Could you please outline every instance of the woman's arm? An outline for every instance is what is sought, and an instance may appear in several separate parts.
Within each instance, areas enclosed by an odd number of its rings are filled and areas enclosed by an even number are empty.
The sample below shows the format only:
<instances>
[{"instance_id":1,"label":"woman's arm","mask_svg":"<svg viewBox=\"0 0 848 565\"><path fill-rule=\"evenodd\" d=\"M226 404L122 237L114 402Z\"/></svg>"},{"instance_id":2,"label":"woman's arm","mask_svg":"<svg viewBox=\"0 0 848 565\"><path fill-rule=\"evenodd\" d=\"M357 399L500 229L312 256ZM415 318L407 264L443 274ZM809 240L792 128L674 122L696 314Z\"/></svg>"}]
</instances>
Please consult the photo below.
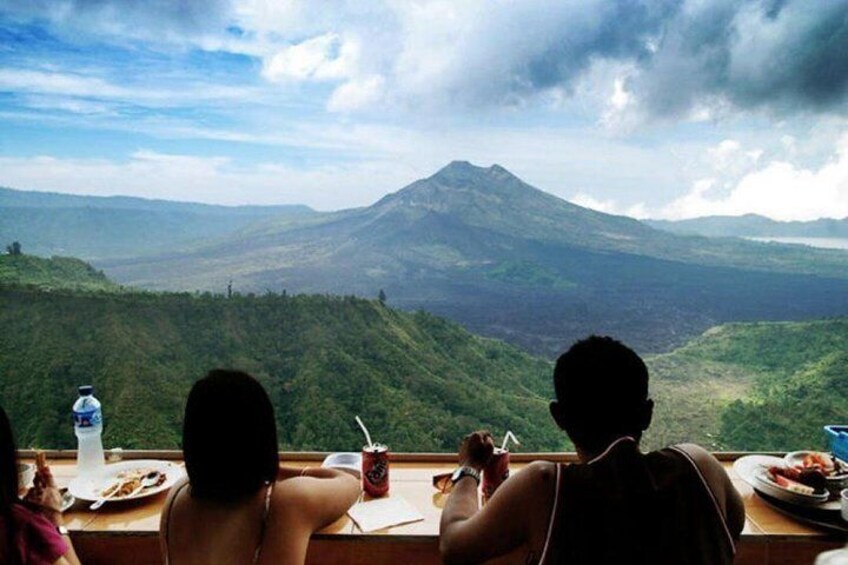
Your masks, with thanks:
<instances>
[{"instance_id":1,"label":"woman's arm","mask_svg":"<svg viewBox=\"0 0 848 565\"><path fill-rule=\"evenodd\" d=\"M26 494L26 501L30 507L35 509L52 523L57 529L64 528L64 520L61 512L62 496L58 488L49 466L46 465L43 454L39 454L36 459L37 468L32 487ZM60 534L69 549L53 563L56 565L81 565L69 534Z\"/></svg>"},{"instance_id":2,"label":"woman's arm","mask_svg":"<svg viewBox=\"0 0 848 565\"><path fill-rule=\"evenodd\" d=\"M290 507L296 511L300 522L308 529L313 532L331 523L343 515L359 498L361 491L360 481L348 472L331 468L311 467L306 469L305 474L293 478L280 483L286 498L295 502Z\"/></svg>"},{"instance_id":3,"label":"woman's arm","mask_svg":"<svg viewBox=\"0 0 848 565\"><path fill-rule=\"evenodd\" d=\"M53 564L55 565L81 565L80 561L76 553L69 535L64 535L63 537L68 545L70 549Z\"/></svg>"}]
</instances>

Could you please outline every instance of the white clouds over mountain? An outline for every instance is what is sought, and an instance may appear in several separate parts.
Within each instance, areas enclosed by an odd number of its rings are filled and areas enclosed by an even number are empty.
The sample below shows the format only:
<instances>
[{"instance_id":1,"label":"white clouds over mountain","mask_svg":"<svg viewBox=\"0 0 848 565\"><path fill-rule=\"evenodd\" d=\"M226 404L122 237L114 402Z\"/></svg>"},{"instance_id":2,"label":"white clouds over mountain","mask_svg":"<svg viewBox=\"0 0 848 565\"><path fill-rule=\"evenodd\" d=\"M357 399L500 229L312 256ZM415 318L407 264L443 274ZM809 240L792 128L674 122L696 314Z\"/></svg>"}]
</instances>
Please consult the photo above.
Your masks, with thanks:
<instances>
[{"instance_id":1,"label":"white clouds over mountain","mask_svg":"<svg viewBox=\"0 0 848 565\"><path fill-rule=\"evenodd\" d=\"M273 182L303 188L308 197L280 190L280 201L312 203L326 209L362 204L455 158L503 165L542 188L607 212L676 217L716 213L757 213L801 219L821 214L843 214L848 118L848 1L820 0L377 0L199 0L128 2L117 0L0 0L0 125L9 133L6 168L0 182L57 190L70 185L64 163L109 179L116 169L134 163L142 177L154 169L140 165L137 149L209 159L227 155L229 162L201 161L196 166L210 175L196 182L176 176L161 191L210 187L204 201L229 201L218 189L234 181L236 170L257 201L264 201ZM252 175L252 168L278 163L281 177ZM41 154L54 157L29 174L24 165ZM380 182L355 182L358 162ZM315 195L317 178L327 182L326 197Z\"/></svg>"}]
</instances>

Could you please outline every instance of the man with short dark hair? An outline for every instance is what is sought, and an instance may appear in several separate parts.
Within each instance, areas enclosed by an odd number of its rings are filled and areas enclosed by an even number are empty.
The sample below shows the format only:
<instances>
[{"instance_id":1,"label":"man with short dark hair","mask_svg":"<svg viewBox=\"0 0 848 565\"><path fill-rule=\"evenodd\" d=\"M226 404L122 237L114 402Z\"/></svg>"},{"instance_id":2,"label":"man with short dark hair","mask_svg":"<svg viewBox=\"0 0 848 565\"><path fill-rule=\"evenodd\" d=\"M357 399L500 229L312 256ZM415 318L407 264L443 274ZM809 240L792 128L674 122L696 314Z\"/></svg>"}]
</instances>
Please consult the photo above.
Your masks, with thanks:
<instances>
[{"instance_id":1,"label":"man with short dark hair","mask_svg":"<svg viewBox=\"0 0 848 565\"><path fill-rule=\"evenodd\" d=\"M440 549L445 562L478 562L501 556L514 563L586 563L703 564L732 563L736 541L745 523L744 505L720 463L703 449L693 444L678 445L643 455L637 447L643 431L650 426L654 404L648 396L648 370L635 352L609 337L592 336L573 345L555 364L554 382L557 399L549 404L552 417L574 442L581 463L570 465L536 461L504 483L482 510L478 510L477 488L479 473L494 450L491 437L486 431L467 435L460 449L460 466L453 475L453 487L441 519Z\"/></svg>"}]
</instances>

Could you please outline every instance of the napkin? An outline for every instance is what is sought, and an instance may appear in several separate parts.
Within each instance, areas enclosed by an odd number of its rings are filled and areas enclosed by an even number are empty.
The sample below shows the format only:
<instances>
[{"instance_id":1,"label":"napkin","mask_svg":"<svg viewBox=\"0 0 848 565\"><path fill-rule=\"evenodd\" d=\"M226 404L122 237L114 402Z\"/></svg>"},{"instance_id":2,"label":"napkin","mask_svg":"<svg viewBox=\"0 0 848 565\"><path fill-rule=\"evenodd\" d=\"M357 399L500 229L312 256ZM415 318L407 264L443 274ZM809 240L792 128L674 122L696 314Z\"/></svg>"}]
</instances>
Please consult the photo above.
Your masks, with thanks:
<instances>
[{"instance_id":1,"label":"napkin","mask_svg":"<svg viewBox=\"0 0 848 565\"><path fill-rule=\"evenodd\" d=\"M423 515L413 506L402 497L398 496L393 496L388 498L375 499L370 501L357 503L348 510L348 514L351 518L363 532L369 532L394 526L424 520Z\"/></svg>"}]
</instances>

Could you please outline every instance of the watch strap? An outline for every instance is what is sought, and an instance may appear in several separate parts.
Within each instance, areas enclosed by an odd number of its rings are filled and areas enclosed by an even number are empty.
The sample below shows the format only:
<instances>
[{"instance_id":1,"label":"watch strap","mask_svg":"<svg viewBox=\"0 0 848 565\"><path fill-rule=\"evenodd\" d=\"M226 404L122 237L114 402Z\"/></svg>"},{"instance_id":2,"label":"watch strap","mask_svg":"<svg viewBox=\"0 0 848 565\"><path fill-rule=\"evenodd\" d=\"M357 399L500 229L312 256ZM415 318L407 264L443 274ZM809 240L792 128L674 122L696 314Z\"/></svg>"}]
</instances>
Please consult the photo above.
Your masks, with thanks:
<instances>
[{"instance_id":1,"label":"watch strap","mask_svg":"<svg viewBox=\"0 0 848 565\"><path fill-rule=\"evenodd\" d=\"M451 476L451 480L453 484L455 484L464 477L467 476L473 477L479 486L481 479L481 473L477 470L472 467L466 466L461 466L456 469Z\"/></svg>"}]
</instances>

